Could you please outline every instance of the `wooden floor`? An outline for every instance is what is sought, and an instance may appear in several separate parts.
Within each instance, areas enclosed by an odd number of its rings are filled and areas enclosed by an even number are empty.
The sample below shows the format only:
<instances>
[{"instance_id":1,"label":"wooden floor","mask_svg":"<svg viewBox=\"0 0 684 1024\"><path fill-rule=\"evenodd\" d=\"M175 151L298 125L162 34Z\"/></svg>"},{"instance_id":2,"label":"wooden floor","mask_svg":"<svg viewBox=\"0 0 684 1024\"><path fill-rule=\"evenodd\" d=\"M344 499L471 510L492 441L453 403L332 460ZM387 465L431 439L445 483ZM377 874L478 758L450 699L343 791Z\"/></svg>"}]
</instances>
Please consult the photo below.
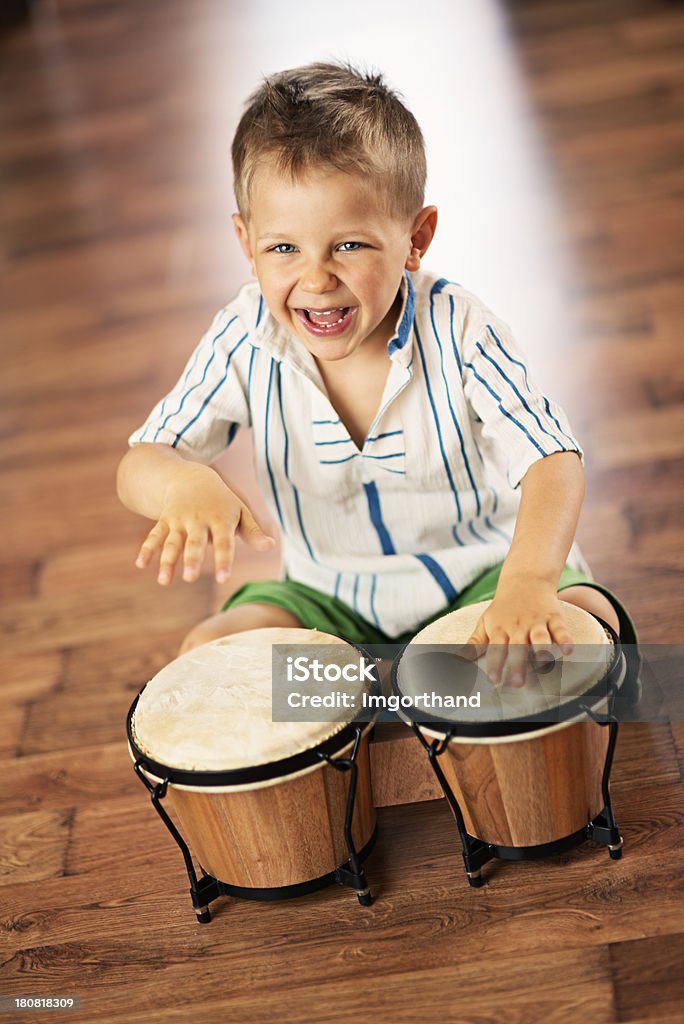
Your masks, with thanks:
<instances>
[{"instance_id":1,"label":"wooden floor","mask_svg":"<svg viewBox=\"0 0 684 1024\"><path fill-rule=\"evenodd\" d=\"M133 775L123 736L126 710L141 684L173 657L182 633L222 599L208 572L194 587L178 583L163 591L132 566L145 525L117 505L113 476L127 436L172 381L208 320L246 276L230 231L228 147L240 103L262 70L356 49L347 23L336 38L330 8L316 3L283 4L171 0L44 0L35 4L33 23L6 32L0 41L0 144L3 169L1 399L3 499L0 775L1 995L79 995L81 1011L49 1018L124 1024L180 1022L452 1022L673 1024L684 1021L684 725L635 725L622 729L614 775L614 804L626 843L619 863L591 846L542 862L490 866L481 891L465 886L454 826L444 801L384 809L368 872L377 900L369 910L337 886L286 905L220 900L210 926L195 924L180 858ZM469 158L493 169L481 192L482 203L519 198L557 257L547 279L531 282L522 260L497 263L491 251L473 252L474 283L455 223L442 223L443 250L454 240L457 279L473 289L486 277L495 296L522 296L516 315L529 328L540 363L587 449L588 495L579 537L597 576L623 596L646 643L681 643L683 614L684 321L682 198L684 190L684 9L663 0L531 0L506 4L427 1L419 6L344 4L338 18L354 22L358 41L392 60L386 38L415 52L404 64L405 91L437 111L432 154L448 134L467 152L451 169L455 197ZM458 113L490 83L494 108L512 97L486 60L449 64L444 39L465 40L476 11L489 13L496 43L504 48L522 98L511 140L530 132L545 184L543 195L513 173L486 127L459 141ZM247 439L241 439L229 467L239 486L252 493ZM274 567L242 550L234 584ZM502 247L527 245L500 230ZM538 292L545 319L525 297ZM450 93L430 90L449 75ZM3 1021L43 1019L9 1012Z\"/></svg>"}]
</instances>

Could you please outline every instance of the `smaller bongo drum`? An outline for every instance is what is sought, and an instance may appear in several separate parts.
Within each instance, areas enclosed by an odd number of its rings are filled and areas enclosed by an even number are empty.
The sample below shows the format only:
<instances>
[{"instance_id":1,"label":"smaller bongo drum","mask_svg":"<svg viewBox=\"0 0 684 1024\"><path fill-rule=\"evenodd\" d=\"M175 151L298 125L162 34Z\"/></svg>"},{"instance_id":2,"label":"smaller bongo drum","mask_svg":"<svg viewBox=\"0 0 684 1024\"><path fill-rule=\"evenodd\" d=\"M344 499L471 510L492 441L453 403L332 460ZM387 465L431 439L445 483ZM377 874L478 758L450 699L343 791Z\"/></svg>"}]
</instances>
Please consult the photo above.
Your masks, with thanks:
<instances>
[{"instance_id":1,"label":"smaller bongo drum","mask_svg":"<svg viewBox=\"0 0 684 1024\"><path fill-rule=\"evenodd\" d=\"M562 657L558 648L529 658L524 687L493 686L488 679L481 659L475 660L463 647L489 602L482 602L448 614L427 626L401 651L393 666L392 685L401 702L401 715L409 722L426 750L455 817L462 844L466 873L472 886L482 885L481 867L492 858L516 860L534 858L568 850L589 839L608 846L611 858L620 858L622 842L613 814L609 791L609 779L618 728L611 706L624 674L624 660L616 634L609 626L578 607L565 603L564 613L574 640L573 653Z\"/></svg>"},{"instance_id":2,"label":"smaller bongo drum","mask_svg":"<svg viewBox=\"0 0 684 1024\"><path fill-rule=\"evenodd\" d=\"M183 853L193 906L201 924L211 920L208 904L222 894L258 900L290 898L336 882L353 887L362 906L372 901L362 864L375 839L376 821L371 792L368 745L372 722L357 723L353 704L362 705L362 694L375 686L362 673L342 670L348 665L358 666L365 653L336 637L308 629L266 628L228 636L192 650L169 664L145 686L128 711L127 732L135 772L148 789L153 805ZM336 664L335 690L350 693L349 707L322 713L335 721L272 721L272 644L285 662L288 652L294 657L320 645L322 662ZM188 844L161 803L167 793ZM192 857L198 858L202 874L198 880Z\"/></svg>"}]
</instances>

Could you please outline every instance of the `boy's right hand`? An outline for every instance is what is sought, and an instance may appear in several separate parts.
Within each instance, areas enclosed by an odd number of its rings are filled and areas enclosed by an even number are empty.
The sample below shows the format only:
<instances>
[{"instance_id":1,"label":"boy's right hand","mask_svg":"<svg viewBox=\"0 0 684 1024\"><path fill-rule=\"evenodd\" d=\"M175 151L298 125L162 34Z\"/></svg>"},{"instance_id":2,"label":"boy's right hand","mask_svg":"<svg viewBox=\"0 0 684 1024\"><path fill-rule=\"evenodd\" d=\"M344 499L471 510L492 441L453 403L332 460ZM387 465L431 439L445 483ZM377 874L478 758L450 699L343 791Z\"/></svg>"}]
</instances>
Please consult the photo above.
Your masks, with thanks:
<instances>
[{"instance_id":1,"label":"boy's right hand","mask_svg":"<svg viewBox=\"0 0 684 1024\"><path fill-rule=\"evenodd\" d=\"M190 582L198 579L208 542L213 542L216 580L220 583L226 582L230 577L234 554L236 532L246 542L258 550L267 550L275 545L275 540L262 531L249 509L234 492L229 489L214 470L205 465L185 463L166 487L158 520L147 536L138 553L135 565L145 569L160 551L158 582L167 586L172 580L177 563L183 558L183 580Z\"/></svg>"}]
</instances>

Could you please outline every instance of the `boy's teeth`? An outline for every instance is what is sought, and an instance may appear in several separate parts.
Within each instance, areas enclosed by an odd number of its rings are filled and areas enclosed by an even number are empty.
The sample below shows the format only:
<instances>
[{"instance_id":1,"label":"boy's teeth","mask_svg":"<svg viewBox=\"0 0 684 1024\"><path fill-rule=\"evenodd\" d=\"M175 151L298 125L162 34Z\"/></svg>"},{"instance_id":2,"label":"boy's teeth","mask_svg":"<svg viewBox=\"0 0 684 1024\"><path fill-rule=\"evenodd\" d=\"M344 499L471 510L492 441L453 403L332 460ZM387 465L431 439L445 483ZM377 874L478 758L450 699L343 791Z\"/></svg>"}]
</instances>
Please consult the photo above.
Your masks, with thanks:
<instances>
[{"instance_id":1,"label":"boy's teeth","mask_svg":"<svg viewBox=\"0 0 684 1024\"><path fill-rule=\"evenodd\" d=\"M316 325L321 326L333 326L341 322L348 312L348 307L338 307L330 310L315 310L307 309L306 313L309 320Z\"/></svg>"}]
</instances>

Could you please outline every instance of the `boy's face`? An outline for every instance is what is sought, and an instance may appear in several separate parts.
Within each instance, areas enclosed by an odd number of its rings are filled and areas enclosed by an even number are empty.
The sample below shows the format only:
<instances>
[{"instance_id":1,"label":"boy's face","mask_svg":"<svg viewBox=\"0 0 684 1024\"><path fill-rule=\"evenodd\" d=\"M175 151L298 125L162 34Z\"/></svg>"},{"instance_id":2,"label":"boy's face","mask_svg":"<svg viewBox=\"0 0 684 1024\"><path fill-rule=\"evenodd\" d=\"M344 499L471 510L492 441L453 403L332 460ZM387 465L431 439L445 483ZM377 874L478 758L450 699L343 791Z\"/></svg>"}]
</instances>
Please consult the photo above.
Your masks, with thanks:
<instances>
[{"instance_id":1,"label":"boy's face","mask_svg":"<svg viewBox=\"0 0 684 1024\"><path fill-rule=\"evenodd\" d=\"M267 307L278 322L297 337L317 359L334 361L348 357L364 346L364 351L386 345L392 335L398 314L398 291L404 268L416 270L435 230L436 208L428 206L411 222L388 213L376 188L362 177L325 167L314 168L295 181L279 172L270 162L264 162L253 177L249 221L236 214L234 220L238 237L258 279Z\"/></svg>"}]
</instances>

